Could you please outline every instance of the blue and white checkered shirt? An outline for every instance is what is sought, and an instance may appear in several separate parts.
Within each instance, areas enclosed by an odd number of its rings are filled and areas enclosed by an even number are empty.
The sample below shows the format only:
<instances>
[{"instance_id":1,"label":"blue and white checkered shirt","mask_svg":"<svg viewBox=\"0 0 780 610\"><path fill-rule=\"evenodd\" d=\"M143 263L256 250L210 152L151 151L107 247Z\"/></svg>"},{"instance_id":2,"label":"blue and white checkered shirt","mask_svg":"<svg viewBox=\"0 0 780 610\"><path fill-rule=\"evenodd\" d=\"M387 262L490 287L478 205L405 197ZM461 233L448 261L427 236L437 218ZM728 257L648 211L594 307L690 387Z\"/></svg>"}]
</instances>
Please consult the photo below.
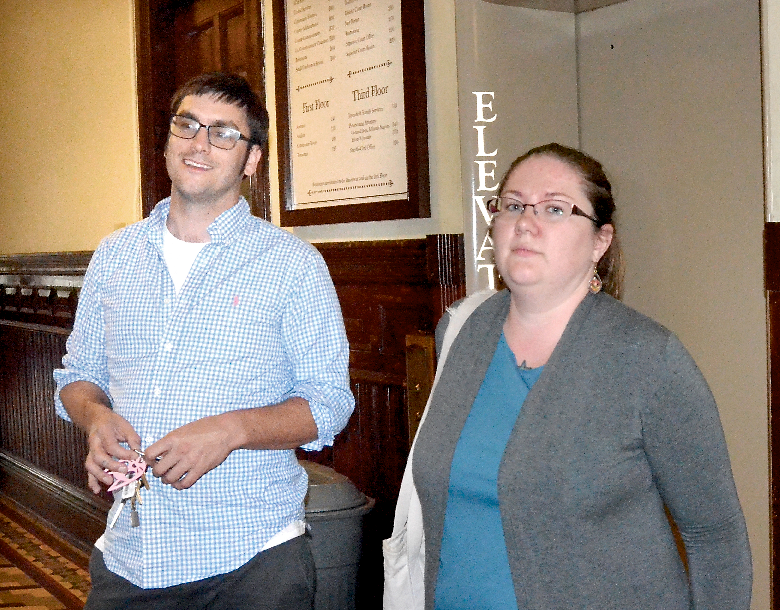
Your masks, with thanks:
<instances>
[{"instance_id":1,"label":"blue and white checkered shirt","mask_svg":"<svg viewBox=\"0 0 780 610\"><path fill-rule=\"evenodd\" d=\"M172 430L197 419L229 411L278 403L293 396L308 400L320 437L304 447L315 450L332 443L335 435L345 426L354 406L348 375L348 346L338 300L326 266L317 250L283 230L252 216L244 199L220 216L208 228L211 240L198 255L178 296L163 258L162 231L169 212L169 199L159 203L148 218L108 236L97 249L85 277L78 310L62 368L54 372L57 384L56 407L59 416L68 419L58 393L68 383L83 379L101 387L111 399L114 410L130 422L146 447ZM270 538L296 520L303 519L307 477L291 450L237 450L189 489L179 491L151 476L139 510L141 527L130 527L130 510L123 510L113 528L106 529L104 557L109 570L144 588L158 588L193 581L234 570L255 556Z\"/></svg>"}]
</instances>

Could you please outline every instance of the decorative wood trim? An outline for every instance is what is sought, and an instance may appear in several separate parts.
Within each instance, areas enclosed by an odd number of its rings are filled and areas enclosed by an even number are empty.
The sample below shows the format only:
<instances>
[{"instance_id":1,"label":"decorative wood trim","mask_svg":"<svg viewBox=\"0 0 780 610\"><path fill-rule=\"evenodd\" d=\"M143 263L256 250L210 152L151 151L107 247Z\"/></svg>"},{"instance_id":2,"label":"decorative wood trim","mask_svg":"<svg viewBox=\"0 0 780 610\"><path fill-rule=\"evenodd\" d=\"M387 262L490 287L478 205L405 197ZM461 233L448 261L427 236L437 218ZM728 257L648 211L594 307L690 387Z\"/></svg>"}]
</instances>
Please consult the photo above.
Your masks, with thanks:
<instances>
[{"instance_id":1,"label":"decorative wood trim","mask_svg":"<svg viewBox=\"0 0 780 610\"><path fill-rule=\"evenodd\" d=\"M27 254L0 255L0 275L46 276L59 275L71 276L84 274L91 259L93 251L77 251L75 252L41 253Z\"/></svg>"},{"instance_id":2,"label":"decorative wood trim","mask_svg":"<svg viewBox=\"0 0 780 610\"><path fill-rule=\"evenodd\" d=\"M75 314L81 282L92 255L92 252L61 252L63 253L14 255L0 256L0 320L7 320L40 327L46 326L68 328L72 325Z\"/></svg>"},{"instance_id":3,"label":"decorative wood trim","mask_svg":"<svg viewBox=\"0 0 780 610\"><path fill-rule=\"evenodd\" d=\"M466 296L465 273L465 249L463 236L459 234L438 234L426 236L426 244L428 275L435 292L435 321L437 322L452 303Z\"/></svg>"},{"instance_id":4,"label":"decorative wood trim","mask_svg":"<svg viewBox=\"0 0 780 610\"><path fill-rule=\"evenodd\" d=\"M263 102L267 107L265 61L265 24L262 12L264 3L253 0L245 0L244 4L249 26L250 38L249 43L250 57L257 58L257 66L251 71L257 75L250 83L258 93ZM253 214L267 221L271 222L270 178L269 146L267 142L263 149L263 155L254 174L249 177L250 207Z\"/></svg>"},{"instance_id":5,"label":"decorative wood trim","mask_svg":"<svg viewBox=\"0 0 780 610\"><path fill-rule=\"evenodd\" d=\"M156 139L154 133L154 123L151 119L153 110L153 91L154 85L151 78L153 62L152 58L151 37L152 24L151 15L151 8L147 0L135 0L136 62L136 81L140 158L140 172L141 184L150 186L141 189L142 214L146 218L156 202L152 200L158 195L154 186L156 169L154 161Z\"/></svg>"},{"instance_id":6,"label":"decorative wood trim","mask_svg":"<svg viewBox=\"0 0 780 610\"><path fill-rule=\"evenodd\" d=\"M327 263L332 279L336 285L348 284L389 285L402 283L416 285L429 283L426 241L422 239L345 242L324 243L314 244Z\"/></svg>"},{"instance_id":7,"label":"decorative wood trim","mask_svg":"<svg viewBox=\"0 0 780 610\"><path fill-rule=\"evenodd\" d=\"M0 319L0 327L6 327L38 332L44 332L59 335L66 336L70 335L71 331L69 328L58 327L47 325L30 323L13 320L6 320Z\"/></svg>"},{"instance_id":8,"label":"decorative wood trim","mask_svg":"<svg viewBox=\"0 0 780 610\"><path fill-rule=\"evenodd\" d=\"M174 55L173 11L172 6L176 4L170 0L136 0L136 44L138 115L142 195L142 214L147 217L157 202L170 194L170 187L162 154L168 131L168 105L174 91L173 63L171 59Z\"/></svg>"}]
</instances>

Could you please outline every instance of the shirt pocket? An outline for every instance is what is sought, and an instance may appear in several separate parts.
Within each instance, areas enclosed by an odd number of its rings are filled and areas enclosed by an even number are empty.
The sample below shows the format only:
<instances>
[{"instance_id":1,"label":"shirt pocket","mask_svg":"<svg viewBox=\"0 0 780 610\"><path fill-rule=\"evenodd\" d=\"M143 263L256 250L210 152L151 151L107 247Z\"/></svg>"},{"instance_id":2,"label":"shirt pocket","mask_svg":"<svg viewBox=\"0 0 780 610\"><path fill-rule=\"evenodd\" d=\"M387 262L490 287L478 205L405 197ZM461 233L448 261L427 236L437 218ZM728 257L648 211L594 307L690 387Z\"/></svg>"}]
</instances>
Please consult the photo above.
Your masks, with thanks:
<instances>
[{"instance_id":1,"label":"shirt pocket","mask_svg":"<svg viewBox=\"0 0 780 610\"><path fill-rule=\"evenodd\" d=\"M221 290L196 305L185 321L186 326L182 329L181 336L182 349L181 356L183 361L192 365L207 363L212 366L245 361L252 361L263 368L277 362L284 352L281 340L280 317L276 311L256 296L234 294L229 290Z\"/></svg>"},{"instance_id":2,"label":"shirt pocket","mask_svg":"<svg viewBox=\"0 0 780 610\"><path fill-rule=\"evenodd\" d=\"M157 325L149 308L128 295L116 294L107 296L102 299L105 333L105 350L107 358L111 361L125 361L148 357L153 354L156 348L156 331Z\"/></svg>"}]
</instances>

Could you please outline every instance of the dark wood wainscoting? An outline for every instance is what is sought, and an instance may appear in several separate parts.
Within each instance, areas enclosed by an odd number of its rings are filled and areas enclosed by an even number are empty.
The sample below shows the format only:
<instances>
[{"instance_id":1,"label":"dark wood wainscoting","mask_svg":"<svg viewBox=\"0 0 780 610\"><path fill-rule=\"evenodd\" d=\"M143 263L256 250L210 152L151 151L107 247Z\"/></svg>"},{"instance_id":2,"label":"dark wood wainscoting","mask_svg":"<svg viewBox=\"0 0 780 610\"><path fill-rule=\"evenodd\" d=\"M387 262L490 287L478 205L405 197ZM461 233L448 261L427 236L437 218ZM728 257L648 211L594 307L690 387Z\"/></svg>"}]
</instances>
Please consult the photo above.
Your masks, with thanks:
<instances>
[{"instance_id":1,"label":"dark wood wainscoting","mask_svg":"<svg viewBox=\"0 0 780 610\"><path fill-rule=\"evenodd\" d=\"M299 456L333 467L353 480L359 489L376 500L375 509L364 520L364 555L360 574L359 608L381 607L381 540L391 532L393 511L409 446L407 382L407 337L431 335L439 318L449 304L465 295L463 243L461 235L436 235L421 239L321 244L317 246L328 264L341 303L350 344L350 375L357 408L346 430L338 436L333 447L315 453L299 451ZM107 496L95 497L87 490L83 464L86 454L85 434L55 416L52 403L54 387L51 371L59 366L76 307L81 281L91 252L0 256L0 492L27 508L86 551L103 530L109 501Z\"/></svg>"},{"instance_id":2,"label":"dark wood wainscoting","mask_svg":"<svg viewBox=\"0 0 780 610\"><path fill-rule=\"evenodd\" d=\"M0 491L34 513L80 548L87 550L105 527L105 514L109 505L108 496L94 497L86 488L86 476L83 466L86 455L86 437L82 432L55 415L51 399L55 388L51 371L60 364L75 313L81 281L90 257L90 252L26 255L13 257L0 257Z\"/></svg>"}]
</instances>

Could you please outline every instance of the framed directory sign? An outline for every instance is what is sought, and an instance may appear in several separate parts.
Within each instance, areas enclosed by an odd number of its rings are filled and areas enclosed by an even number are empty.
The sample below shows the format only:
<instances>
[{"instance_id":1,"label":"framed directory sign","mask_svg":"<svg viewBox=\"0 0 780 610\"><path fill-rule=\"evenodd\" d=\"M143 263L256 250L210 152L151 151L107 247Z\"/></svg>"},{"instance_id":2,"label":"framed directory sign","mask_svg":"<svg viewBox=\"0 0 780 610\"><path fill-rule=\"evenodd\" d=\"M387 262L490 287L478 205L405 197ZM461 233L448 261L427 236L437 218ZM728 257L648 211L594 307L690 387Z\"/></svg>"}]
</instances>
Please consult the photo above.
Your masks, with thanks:
<instances>
[{"instance_id":1,"label":"framed directory sign","mask_svg":"<svg viewBox=\"0 0 780 610\"><path fill-rule=\"evenodd\" d=\"M426 217L430 215L423 7L423 0L273 0L281 225L292 226Z\"/></svg>"}]
</instances>

